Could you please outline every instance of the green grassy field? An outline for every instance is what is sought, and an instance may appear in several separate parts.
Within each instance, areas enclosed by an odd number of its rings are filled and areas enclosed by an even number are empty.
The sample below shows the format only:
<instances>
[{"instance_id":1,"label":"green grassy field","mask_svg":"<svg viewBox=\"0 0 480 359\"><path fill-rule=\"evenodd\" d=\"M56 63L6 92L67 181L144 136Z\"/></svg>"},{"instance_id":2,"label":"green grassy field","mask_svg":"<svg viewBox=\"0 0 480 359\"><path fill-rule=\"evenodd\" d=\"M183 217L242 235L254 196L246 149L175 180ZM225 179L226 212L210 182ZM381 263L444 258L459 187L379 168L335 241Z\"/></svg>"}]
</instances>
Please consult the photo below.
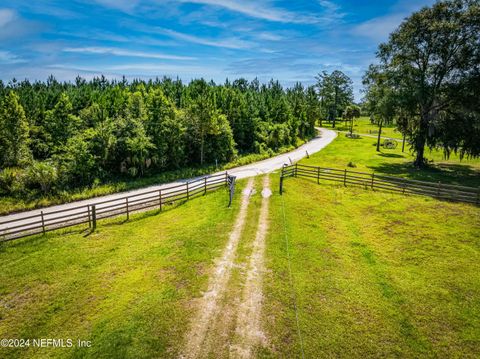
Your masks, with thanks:
<instances>
[{"instance_id":1,"label":"green grassy field","mask_svg":"<svg viewBox=\"0 0 480 359\"><path fill-rule=\"evenodd\" d=\"M297 178L286 178L284 196L278 194L278 172L270 175L273 194L270 205L263 290L262 324L266 337L266 345L254 349L257 357L300 357L303 351L306 357L479 357L480 351L480 210L477 206L440 201L427 197L375 192L358 187L346 187ZM77 229L57 232L0 245L0 338L70 338L92 341L92 348L0 348L0 358L128 358L179 357L190 322L195 317L197 300L207 288L208 280L225 245L239 209L241 193L245 180L238 183L232 209L227 209L227 194L223 189L166 211L133 215L126 224L123 218L100 221L96 232L88 236ZM356 169L402 175L409 177L478 185L479 161L442 160L438 153L433 153L435 167L421 171L408 167L411 157L396 150L376 153L372 139L351 140L341 135L331 145L302 163L343 168L351 161L357 165ZM220 303L220 321L213 326L209 337L210 357L229 357L231 343L236 337L235 309L239 305L260 211L260 178L256 178L256 192L252 197L225 296ZM294 283L288 279L290 267Z\"/></svg>"},{"instance_id":2,"label":"green grassy field","mask_svg":"<svg viewBox=\"0 0 480 359\"><path fill-rule=\"evenodd\" d=\"M480 351L480 215L479 207L438 201L425 197L379 193L352 187L318 185L313 181L292 178L285 181L285 195L272 197L271 221L272 226L268 243L267 260L269 269L265 285L265 309L263 314L271 347L263 352L266 356L301 357L302 347L306 357L479 357ZM289 281L286 237L289 246L293 279L293 291ZM299 331L296 324L297 314Z\"/></svg>"},{"instance_id":3,"label":"green grassy field","mask_svg":"<svg viewBox=\"0 0 480 359\"><path fill-rule=\"evenodd\" d=\"M0 245L0 338L72 338L92 341L91 349L14 348L0 348L0 358L66 358L131 358L176 357L193 310L191 302L205 286L213 260L221 253L238 209L239 201L235 201L231 209L227 208L227 193L220 190L156 215L148 214L137 214L127 223L122 223L124 218L99 222L98 231L87 237L77 231L54 233Z\"/></svg>"},{"instance_id":4,"label":"green grassy field","mask_svg":"<svg viewBox=\"0 0 480 359\"><path fill-rule=\"evenodd\" d=\"M426 157L434 161L425 169L417 169L412 166L413 158L412 154L406 150L405 154L401 152L401 145L392 150L382 148L381 152L377 152L375 147L376 139L365 137L358 139L345 138L345 134L339 133L337 138L323 150L302 160L302 164L341 169L347 168L351 161L356 167L350 169L365 172L372 172L420 180L449 183L476 187L480 186L480 159L466 159L460 160L458 156L454 154L448 160L443 158L443 154L439 151L426 151Z\"/></svg>"},{"instance_id":5,"label":"green grassy field","mask_svg":"<svg viewBox=\"0 0 480 359\"><path fill-rule=\"evenodd\" d=\"M366 134L377 135L379 129L377 124L371 124L369 117L364 116L354 120L353 133ZM397 130L395 124L389 124L382 127L382 136L400 139L402 138L402 134ZM335 129L339 131L350 131L350 123L339 119L341 120L337 120ZM322 126L326 128L332 128L332 123L326 122L322 122Z\"/></svg>"}]
</instances>

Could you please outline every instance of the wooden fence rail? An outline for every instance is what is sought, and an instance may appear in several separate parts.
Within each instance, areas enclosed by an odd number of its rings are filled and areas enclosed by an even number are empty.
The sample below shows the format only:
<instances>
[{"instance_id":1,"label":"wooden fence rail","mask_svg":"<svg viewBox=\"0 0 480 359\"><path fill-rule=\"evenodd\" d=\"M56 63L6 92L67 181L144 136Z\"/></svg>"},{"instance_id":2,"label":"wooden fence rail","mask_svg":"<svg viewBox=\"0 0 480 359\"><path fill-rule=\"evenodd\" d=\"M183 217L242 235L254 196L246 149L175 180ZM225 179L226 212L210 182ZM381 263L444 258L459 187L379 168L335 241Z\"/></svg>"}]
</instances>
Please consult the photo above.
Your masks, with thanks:
<instances>
[{"instance_id":1,"label":"wooden fence rail","mask_svg":"<svg viewBox=\"0 0 480 359\"><path fill-rule=\"evenodd\" d=\"M372 173L361 172L342 169L327 168L298 164L284 165L281 172L280 183L280 194L283 194L283 188L284 178L289 177L301 177L315 179L319 184L321 180L339 182L345 185L358 185L375 190L375 189L406 194L412 194L425 195L437 198L480 205L480 188L446 184L439 182L432 182L415 180Z\"/></svg>"},{"instance_id":2,"label":"wooden fence rail","mask_svg":"<svg viewBox=\"0 0 480 359\"><path fill-rule=\"evenodd\" d=\"M173 204L179 201L184 201L202 195L226 185L229 190L229 207L232 203L235 185L235 177L225 173L203 177L177 185L154 190L114 199L97 202L92 204L69 208L69 209L46 212L42 210L39 214L8 220L0 221L0 243L38 234L43 234L47 232L59 229L88 223L89 229L96 230L98 220L116 216L125 215L128 221L131 213L157 208L161 211L165 205Z\"/></svg>"}]
</instances>

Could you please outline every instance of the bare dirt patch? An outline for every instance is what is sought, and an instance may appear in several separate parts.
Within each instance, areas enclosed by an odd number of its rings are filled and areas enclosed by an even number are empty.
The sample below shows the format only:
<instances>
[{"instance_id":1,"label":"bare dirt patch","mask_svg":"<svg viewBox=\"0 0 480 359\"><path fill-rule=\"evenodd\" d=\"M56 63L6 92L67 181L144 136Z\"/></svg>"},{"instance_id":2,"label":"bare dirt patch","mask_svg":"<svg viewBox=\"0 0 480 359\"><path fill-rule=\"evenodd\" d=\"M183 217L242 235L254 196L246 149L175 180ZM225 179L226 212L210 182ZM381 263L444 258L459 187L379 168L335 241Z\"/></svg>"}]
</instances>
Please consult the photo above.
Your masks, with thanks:
<instances>
[{"instance_id":1,"label":"bare dirt patch","mask_svg":"<svg viewBox=\"0 0 480 359\"><path fill-rule=\"evenodd\" d=\"M269 207L269 198L272 193L269 187L269 177L265 176L263 181L262 200L257 230L250 259L247 276L242 297L242 302L238 308L236 334L236 342L231 348L231 355L243 358L250 358L254 356L254 350L256 346L262 345L266 345L266 339L261 326L261 312L263 297L262 287L263 277L265 270L264 258L265 246L265 240L269 225L268 219Z\"/></svg>"},{"instance_id":2,"label":"bare dirt patch","mask_svg":"<svg viewBox=\"0 0 480 359\"><path fill-rule=\"evenodd\" d=\"M220 302L226 291L235 257L238 244L242 234L245 224L250 197L253 190L253 178L250 178L243 193L240 210L237 216L235 224L230 234L229 239L220 259L217 264L209 282L208 289L200 300L198 306L198 315L193 319L191 328L185 339L186 343L184 352L182 358L196 358L202 353L202 345L209 329L215 321L215 317L219 314Z\"/></svg>"}]
</instances>

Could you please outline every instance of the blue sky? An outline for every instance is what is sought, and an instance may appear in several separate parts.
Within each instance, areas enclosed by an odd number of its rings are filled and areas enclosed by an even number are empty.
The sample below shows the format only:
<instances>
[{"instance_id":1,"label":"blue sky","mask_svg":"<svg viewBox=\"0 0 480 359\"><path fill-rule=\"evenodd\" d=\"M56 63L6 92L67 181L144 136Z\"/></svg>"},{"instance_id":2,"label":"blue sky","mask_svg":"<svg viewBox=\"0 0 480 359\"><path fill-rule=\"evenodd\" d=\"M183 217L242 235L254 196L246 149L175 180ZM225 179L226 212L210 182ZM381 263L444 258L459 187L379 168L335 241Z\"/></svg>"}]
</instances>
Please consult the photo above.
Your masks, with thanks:
<instances>
[{"instance_id":1,"label":"blue sky","mask_svg":"<svg viewBox=\"0 0 480 359\"><path fill-rule=\"evenodd\" d=\"M315 75L322 71L342 70L354 80L356 98L360 100L361 78L368 65L375 61L375 52L379 43L387 39L389 32L398 26L404 17L425 5L431 5L434 0L378 0L374 1L332 0L289 1L273 0L82 0L68 1L3 0L0 4L0 80L9 81L14 77L18 79L44 80L52 73L58 80L72 80L78 75L87 78L102 74L108 77L153 78L164 75L181 78L186 81L201 77L219 82L240 77L251 79L258 77L263 83L274 77L287 87L298 81L307 84L315 83Z\"/></svg>"}]
</instances>

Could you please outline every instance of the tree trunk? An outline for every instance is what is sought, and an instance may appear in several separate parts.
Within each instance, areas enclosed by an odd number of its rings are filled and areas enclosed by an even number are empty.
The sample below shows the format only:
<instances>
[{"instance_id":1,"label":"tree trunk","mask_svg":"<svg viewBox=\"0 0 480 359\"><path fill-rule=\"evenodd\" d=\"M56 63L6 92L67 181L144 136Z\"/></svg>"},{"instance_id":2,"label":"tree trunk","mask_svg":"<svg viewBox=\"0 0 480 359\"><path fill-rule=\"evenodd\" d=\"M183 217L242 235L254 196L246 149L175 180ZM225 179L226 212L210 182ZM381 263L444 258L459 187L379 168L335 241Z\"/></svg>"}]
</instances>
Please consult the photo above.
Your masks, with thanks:
<instances>
[{"instance_id":1,"label":"tree trunk","mask_svg":"<svg viewBox=\"0 0 480 359\"><path fill-rule=\"evenodd\" d=\"M415 138L414 143L414 147L416 155L416 158L414 162L414 167L422 167L425 165L424 150L425 147L428 128L428 124L429 120L428 117L428 113L423 112L421 116L419 130Z\"/></svg>"},{"instance_id":2,"label":"tree trunk","mask_svg":"<svg viewBox=\"0 0 480 359\"><path fill-rule=\"evenodd\" d=\"M379 128L377 142L377 146L376 151L379 152L380 152L380 146L381 134L383 123L383 118L381 118L379 122Z\"/></svg>"},{"instance_id":3,"label":"tree trunk","mask_svg":"<svg viewBox=\"0 0 480 359\"><path fill-rule=\"evenodd\" d=\"M425 136L421 136L420 133L415 140L415 146L416 158L414 162L414 166L417 167L422 167L425 165L424 150L426 140Z\"/></svg>"},{"instance_id":4,"label":"tree trunk","mask_svg":"<svg viewBox=\"0 0 480 359\"><path fill-rule=\"evenodd\" d=\"M200 147L200 164L203 165L204 161L204 137L202 134L201 138Z\"/></svg>"},{"instance_id":5,"label":"tree trunk","mask_svg":"<svg viewBox=\"0 0 480 359\"><path fill-rule=\"evenodd\" d=\"M403 134L402 149L402 153L404 152L406 137L405 133Z\"/></svg>"},{"instance_id":6,"label":"tree trunk","mask_svg":"<svg viewBox=\"0 0 480 359\"><path fill-rule=\"evenodd\" d=\"M333 124L332 128L335 128L335 124L337 115L338 97L338 89L339 88L335 87L335 96L334 103L333 120Z\"/></svg>"},{"instance_id":7,"label":"tree trunk","mask_svg":"<svg viewBox=\"0 0 480 359\"><path fill-rule=\"evenodd\" d=\"M350 133L352 136L353 132L353 117L350 121Z\"/></svg>"}]
</instances>

